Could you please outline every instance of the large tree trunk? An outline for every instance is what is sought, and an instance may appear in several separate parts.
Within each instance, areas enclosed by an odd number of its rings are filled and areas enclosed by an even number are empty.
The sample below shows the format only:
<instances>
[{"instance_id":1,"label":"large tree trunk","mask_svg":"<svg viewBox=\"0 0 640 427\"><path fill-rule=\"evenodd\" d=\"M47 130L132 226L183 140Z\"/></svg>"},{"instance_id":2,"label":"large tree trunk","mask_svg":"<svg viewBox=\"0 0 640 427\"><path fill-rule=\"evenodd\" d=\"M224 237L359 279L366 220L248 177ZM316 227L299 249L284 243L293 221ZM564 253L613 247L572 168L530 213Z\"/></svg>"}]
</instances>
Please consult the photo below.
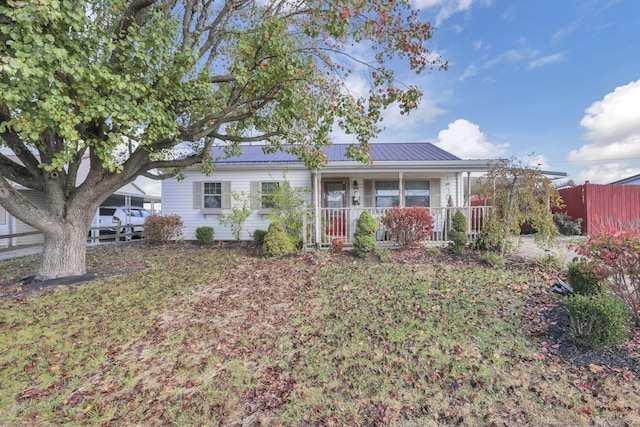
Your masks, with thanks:
<instances>
[{"instance_id":1,"label":"large tree trunk","mask_svg":"<svg viewBox=\"0 0 640 427\"><path fill-rule=\"evenodd\" d=\"M86 273L86 252L87 230L83 225L66 224L62 224L57 229L48 231L45 235L45 239L39 272L35 279L39 281L63 277L82 275Z\"/></svg>"}]
</instances>

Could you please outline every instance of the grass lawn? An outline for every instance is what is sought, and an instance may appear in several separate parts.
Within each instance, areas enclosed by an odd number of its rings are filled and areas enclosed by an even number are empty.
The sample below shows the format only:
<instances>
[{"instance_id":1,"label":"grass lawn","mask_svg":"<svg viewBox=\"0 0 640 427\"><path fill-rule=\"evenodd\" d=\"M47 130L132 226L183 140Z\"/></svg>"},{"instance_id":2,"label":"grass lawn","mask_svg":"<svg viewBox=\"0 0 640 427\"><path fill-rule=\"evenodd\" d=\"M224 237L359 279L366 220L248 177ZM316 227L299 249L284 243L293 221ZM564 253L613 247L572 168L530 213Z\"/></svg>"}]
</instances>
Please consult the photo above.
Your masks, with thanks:
<instances>
[{"instance_id":1,"label":"grass lawn","mask_svg":"<svg viewBox=\"0 0 640 427\"><path fill-rule=\"evenodd\" d=\"M453 258L430 252L394 252L389 261L359 261L347 254L316 253L277 259L262 258L252 248L225 248L175 244L157 248L141 246L105 246L89 250L87 268L102 277L91 282L0 298L0 425L52 425L361 426L384 425L411 426L465 425L472 426L640 425L640 383L635 369L598 363L578 366L560 357L558 348L565 343L551 342L536 304L544 300L551 306L561 299L549 291L556 272L534 265L513 264L503 268L483 265L473 256ZM0 262L0 284L36 273L37 256Z\"/></svg>"}]
</instances>

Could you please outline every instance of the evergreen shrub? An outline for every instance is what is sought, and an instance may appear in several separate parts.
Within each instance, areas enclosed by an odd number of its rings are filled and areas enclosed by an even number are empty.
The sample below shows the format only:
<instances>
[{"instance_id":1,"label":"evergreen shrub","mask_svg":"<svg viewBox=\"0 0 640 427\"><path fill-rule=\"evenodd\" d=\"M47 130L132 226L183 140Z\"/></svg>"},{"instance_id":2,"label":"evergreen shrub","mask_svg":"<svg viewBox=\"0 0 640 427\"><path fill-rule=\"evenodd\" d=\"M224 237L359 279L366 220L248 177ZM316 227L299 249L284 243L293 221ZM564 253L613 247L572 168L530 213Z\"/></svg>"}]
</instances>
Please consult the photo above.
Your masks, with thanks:
<instances>
[{"instance_id":1,"label":"evergreen shrub","mask_svg":"<svg viewBox=\"0 0 640 427\"><path fill-rule=\"evenodd\" d=\"M631 314L627 305L619 298L609 294L603 294L594 296L577 295L567 299L567 306L569 313L569 328L576 341L598 348L612 347L623 343L630 337L630 330Z\"/></svg>"},{"instance_id":2,"label":"evergreen shrub","mask_svg":"<svg viewBox=\"0 0 640 427\"><path fill-rule=\"evenodd\" d=\"M363 211L358 219L356 223L356 230L354 236L354 246L353 251L354 255L363 258L376 252L378 248L376 241L377 223L369 211Z\"/></svg>"},{"instance_id":3,"label":"evergreen shrub","mask_svg":"<svg viewBox=\"0 0 640 427\"><path fill-rule=\"evenodd\" d=\"M463 253L466 244L468 239L467 232L467 222L466 218L462 212L458 210L453 217L453 231L448 232L448 237L450 241L449 247L450 251L454 253L459 254Z\"/></svg>"},{"instance_id":4,"label":"evergreen shrub","mask_svg":"<svg viewBox=\"0 0 640 427\"><path fill-rule=\"evenodd\" d=\"M289 236L285 231L281 223L276 221L271 223L264 238L263 249L263 253L267 256L282 256L294 252L294 247Z\"/></svg>"},{"instance_id":5,"label":"evergreen shrub","mask_svg":"<svg viewBox=\"0 0 640 427\"><path fill-rule=\"evenodd\" d=\"M255 244L261 246L264 244L264 240L267 233L267 231L266 230L256 229L253 234L253 240Z\"/></svg>"},{"instance_id":6,"label":"evergreen shrub","mask_svg":"<svg viewBox=\"0 0 640 427\"><path fill-rule=\"evenodd\" d=\"M588 296L593 295L598 295L604 293L606 289L605 284L606 275L598 269L598 266L588 262L582 261L569 263L568 268L567 279L576 294Z\"/></svg>"},{"instance_id":7,"label":"evergreen shrub","mask_svg":"<svg viewBox=\"0 0 640 427\"><path fill-rule=\"evenodd\" d=\"M197 242L201 244L206 245L213 243L214 233L214 229L209 226L202 226L197 228L195 234Z\"/></svg>"}]
</instances>

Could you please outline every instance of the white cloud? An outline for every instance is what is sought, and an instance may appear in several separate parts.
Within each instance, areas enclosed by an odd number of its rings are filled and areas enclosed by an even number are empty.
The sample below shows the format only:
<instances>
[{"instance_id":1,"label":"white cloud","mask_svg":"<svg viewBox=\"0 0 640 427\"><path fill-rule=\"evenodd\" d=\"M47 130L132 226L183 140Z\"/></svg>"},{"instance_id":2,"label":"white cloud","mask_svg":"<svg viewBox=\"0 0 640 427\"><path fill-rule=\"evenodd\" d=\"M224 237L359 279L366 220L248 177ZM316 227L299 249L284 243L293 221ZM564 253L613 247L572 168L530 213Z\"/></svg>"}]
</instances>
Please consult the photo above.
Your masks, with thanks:
<instances>
[{"instance_id":1,"label":"white cloud","mask_svg":"<svg viewBox=\"0 0 640 427\"><path fill-rule=\"evenodd\" d=\"M522 162L527 166L535 168L542 170L548 170L549 166L548 159L543 155L533 154L526 157Z\"/></svg>"},{"instance_id":2,"label":"white cloud","mask_svg":"<svg viewBox=\"0 0 640 427\"><path fill-rule=\"evenodd\" d=\"M488 61L484 64L484 68L489 68L495 65L498 65L502 63L517 63L522 61L533 60L539 55L539 51L529 48L522 48L518 49L512 49L507 51Z\"/></svg>"},{"instance_id":3,"label":"white cloud","mask_svg":"<svg viewBox=\"0 0 640 427\"><path fill-rule=\"evenodd\" d=\"M448 128L439 132L436 144L441 148L463 159L480 159L497 158L504 154L509 144L495 144L488 141L486 136L480 129L478 125L463 119L459 119L448 125Z\"/></svg>"},{"instance_id":4,"label":"white cloud","mask_svg":"<svg viewBox=\"0 0 640 427\"><path fill-rule=\"evenodd\" d=\"M476 4L490 5L494 2L491 0L413 0L415 7L419 9L430 8L436 8L437 12L435 21L435 25L438 26L445 20L455 13L464 12L470 10L473 5Z\"/></svg>"},{"instance_id":5,"label":"white cloud","mask_svg":"<svg viewBox=\"0 0 640 427\"><path fill-rule=\"evenodd\" d=\"M145 177L140 176L135 180L135 184L143 190L147 195L156 196L161 196L161 181L157 180L153 180Z\"/></svg>"},{"instance_id":6,"label":"white cloud","mask_svg":"<svg viewBox=\"0 0 640 427\"><path fill-rule=\"evenodd\" d=\"M538 68L563 60L566 55L566 52L558 53L537 58L534 59L529 62L529 69Z\"/></svg>"},{"instance_id":7,"label":"white cloud","mask_svg":"<svg viewBox=\"0 0 640 427\"><path fill-rule=\"evenodd\" d=\"M463 74L459 77L459 81L463 81L468 78L475 76L477 73L477 67L475 64L471 64L464 70Z\"/></svg>"},{"instance_id":8,"label":"white cloud","mask_svg":"<svg viewBox=\"0 0 640 427\"><path fill-rule=\"evenodd\" d=\"M580 124L586 131L585 137L590 142L577 149L570 152L568 157L569 161L585 167L579 174L579 178L593 182L609 182L632 175L640 173L640 167L636 166L640 157L640 79L627 85L618 87L599 101L594 102L587 110Z\"/></svg>"},{"instance_id":9,"label":"white cloud","mask_svg":"<svg viewBox=\"0 0 640 427\"><path fill-rule=\"evenodd\" d=\"M581 24L581 19L571 23L567 26L559 30L553 34L552 38L552 42L555 44L562 42L565 38L575 32L580 28Z\"/></svg>"},{"instance_id":10,"label":"white cloud","mask_svg":"<svg viewBox=\"0 0 640 427\"><path fill-rule=\"evenodd\" d=\"M508 21L512 21L516 16L515 8L512 6L505 10L501 16L502 19Z\"/></svg>"}]
</instances>

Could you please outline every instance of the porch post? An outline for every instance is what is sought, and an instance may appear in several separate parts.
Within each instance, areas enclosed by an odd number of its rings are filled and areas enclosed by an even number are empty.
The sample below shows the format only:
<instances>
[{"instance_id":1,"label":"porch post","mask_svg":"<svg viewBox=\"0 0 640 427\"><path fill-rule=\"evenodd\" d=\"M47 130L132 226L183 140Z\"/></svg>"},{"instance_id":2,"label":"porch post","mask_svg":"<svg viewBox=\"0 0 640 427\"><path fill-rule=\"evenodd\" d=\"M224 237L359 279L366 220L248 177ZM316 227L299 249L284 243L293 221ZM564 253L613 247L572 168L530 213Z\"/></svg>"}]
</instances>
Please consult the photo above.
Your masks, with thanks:
<instances>
[{"instance_id":1,"label":"porch post","mask_svg":"<svg viewBox=\"0 0 640 427\"><path fill-rule=\"evenodd\" d=\"M466 202L468 206L471 206L471 172L467 172L467 202Z\"/></svg>"},{"instance_id":2,"label":"porch post","mask_svg":"<svg viewBox=\"0 0 640 427\"><path fill-rule=\"evenodd\" d=\"M404 193L403 188L404 187L403 182L403 172L399 170L398 174L399 184L398 182L399 192L399 203L400 207L405 207Z\"/></svg>"},{"instance_id":3,"label":"porch post","mask_svg":"<svg viewBox=\"0 0 640 427\"><path fill-rule=\"evenodd\" d=\"M313 171L313 199L315 215L315 221L314 234L315 246L318 250L321 246L321 199L320 195L321 191L321 173L318 171Z\"/></svg>"}]
</instances>

